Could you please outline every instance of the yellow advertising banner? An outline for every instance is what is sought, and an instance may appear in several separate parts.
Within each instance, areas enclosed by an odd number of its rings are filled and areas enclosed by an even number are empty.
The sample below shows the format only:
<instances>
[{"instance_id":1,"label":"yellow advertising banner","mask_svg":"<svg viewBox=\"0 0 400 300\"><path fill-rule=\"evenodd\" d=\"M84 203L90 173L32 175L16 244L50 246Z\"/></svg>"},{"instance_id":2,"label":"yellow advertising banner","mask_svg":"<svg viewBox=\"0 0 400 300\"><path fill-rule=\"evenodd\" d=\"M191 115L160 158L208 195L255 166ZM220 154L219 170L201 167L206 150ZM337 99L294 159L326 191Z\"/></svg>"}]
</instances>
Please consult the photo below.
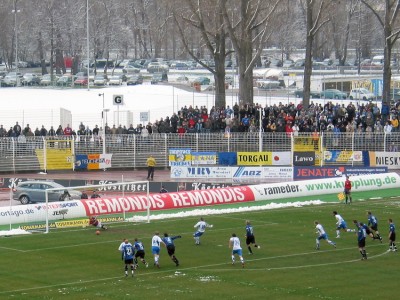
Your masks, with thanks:
<instances>
[{"instance_id":1,"label":"yellow advertising banner","mask_svg":"<svg viewBox=\"0 0 400 300\"><path fill-rule=\"evenodd\" d=\"M237 152L237 163L240 167L242 165L246 166L254 165L258 166L267 165L272 165L273 161L272 152Z\"/></svg>"}]
</instances>

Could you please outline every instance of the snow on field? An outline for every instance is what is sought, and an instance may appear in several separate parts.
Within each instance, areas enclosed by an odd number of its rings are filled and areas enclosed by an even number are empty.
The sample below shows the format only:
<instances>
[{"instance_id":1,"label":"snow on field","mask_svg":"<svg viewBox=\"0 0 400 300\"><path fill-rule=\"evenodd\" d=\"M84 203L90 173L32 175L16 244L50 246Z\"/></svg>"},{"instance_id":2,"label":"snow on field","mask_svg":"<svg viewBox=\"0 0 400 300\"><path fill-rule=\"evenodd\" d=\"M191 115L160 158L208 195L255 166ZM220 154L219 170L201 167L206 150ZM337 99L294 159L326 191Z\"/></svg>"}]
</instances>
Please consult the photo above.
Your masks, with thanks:
<instances>
[{"instance_id":1,"label":"snow on field","mask_svg":"<svg viewBox=\"0 0 400 300\"><path fill-rule=\"evenodd\" d=\"M188 211L173 213L168 213L151 215L150 218L151 221L164 219L171 218L181 218L193 216L206 216L220 214L225 214L242 212L257 211L274 209L292 207L299 207L313 205L320 205L325 203L319 200L312 200L310 201L299 202L285 203L271 203L260 206L252 206L233 208L220 209L210 208L196 209ZM23 234L30 234L29 232L22 230L18 229L14 229L10 231L0 231L0 236L7 236ZM127 220L129 221L137 222L140 221L147 221L147 216L137 216Z\"/></svg>"}]
</instances>

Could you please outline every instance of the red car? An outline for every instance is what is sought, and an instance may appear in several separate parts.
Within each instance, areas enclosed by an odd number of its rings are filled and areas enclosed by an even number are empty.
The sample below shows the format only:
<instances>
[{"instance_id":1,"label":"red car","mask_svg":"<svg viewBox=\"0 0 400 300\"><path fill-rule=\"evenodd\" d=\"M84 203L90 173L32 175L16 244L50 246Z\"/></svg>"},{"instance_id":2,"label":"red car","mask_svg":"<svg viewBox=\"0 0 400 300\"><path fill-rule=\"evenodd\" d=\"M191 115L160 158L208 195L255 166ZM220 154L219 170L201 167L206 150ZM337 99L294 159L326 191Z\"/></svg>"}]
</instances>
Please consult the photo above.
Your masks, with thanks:
<instances>
[{"instance_id":1,"label":"red car","mask_svg":"<svg viewBox=\"0 0 400 300\"><path fill-rule=\"evenodd\" d=\"M75 85L79 85L83 86L88 84L88 78L86 77L78 77L74 82Z\"/></svg>"}]
</instances>

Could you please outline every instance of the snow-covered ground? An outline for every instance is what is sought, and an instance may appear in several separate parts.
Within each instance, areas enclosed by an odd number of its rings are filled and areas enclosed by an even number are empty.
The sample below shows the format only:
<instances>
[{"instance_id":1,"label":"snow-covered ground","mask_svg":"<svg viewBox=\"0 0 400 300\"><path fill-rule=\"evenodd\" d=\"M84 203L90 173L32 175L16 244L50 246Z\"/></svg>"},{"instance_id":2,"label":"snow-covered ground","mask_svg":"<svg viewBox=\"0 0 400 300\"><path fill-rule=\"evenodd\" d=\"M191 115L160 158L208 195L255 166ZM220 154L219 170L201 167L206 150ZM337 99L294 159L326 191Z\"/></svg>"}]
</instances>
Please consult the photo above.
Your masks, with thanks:
<instances>
[{"instance_id":1,"label":"snow-covered ground","mask_svg":"<svg viewBox=\"0 0 400 300\"><path fill-rule=\"evenodd\" d=\"M60 112L61 108L70 111L72 116L71 127L77 129L81 121L92 129L95 125L102 126L103 94L104 92L104 108L109 111L105 113L105 119L109 126L121 124L128 127L132 123L134 127L139 124L146 124L170 116L184 106L206 106L209 110L214 104L214 91L197 92L189 87L189 83L185 82L174 85L151 85L148 81L142 85L99 88L90 88L72 89L27 87L5 88L0 88L0 122L7 130L17 122L24 128L28 123L33 131L43 125L49 130L52 125L55 129L61 124L66 125ZM281 97L273 97L271 91L265 91L254 88L254 103L259 103L263 106L282 103L287 104L291 102L296 104L302 100L294 97L293 92L281 92ZM232 107L238 100L237 89L238 78L234 76L235 88L230 87L226 92L226 104ZM123 95L123 105L114 105L113 100L115 95ZM170 83L177 83L178 74L170 74L169 79ZM311 99L315 103L323 104L329 100L320 99ZM148 120L141 119L141 112L150 115ZM347 105L350 100L338 101ZM194 79L188 75L189 81ZM212 79L211 75L203 75ZM334 104L339 100L333 100Z\"/></svg>"},{"instance_id":2,"label":"snow-covered ground","mask_svg":"<svg viewBox=\"0 0 400 300\"><path fill-rule=\"evenodd\" d=\"M311 205L320 205L325 202L318 200L311 200L309 201L300 202L284 203L270 203L260 206L249 206L234 208L218 208L220 209L212 208L208 208L196 209L188 211L184 211L175 213L168 213L151 215L150 218L151 221L169 218L180 218L192 216L207 216L219 214L225 214L241 212L255 211L275 209L281 208L292 207L299 207ZM13 229L11 230L0 231L0 236L7 236L25 234L30 234L30 232L24 230L18 229ZM148 217L144 216L142 217L135 217L130 220L135 222L140 221L146 221Z\"/></svg>"}]
</instances>

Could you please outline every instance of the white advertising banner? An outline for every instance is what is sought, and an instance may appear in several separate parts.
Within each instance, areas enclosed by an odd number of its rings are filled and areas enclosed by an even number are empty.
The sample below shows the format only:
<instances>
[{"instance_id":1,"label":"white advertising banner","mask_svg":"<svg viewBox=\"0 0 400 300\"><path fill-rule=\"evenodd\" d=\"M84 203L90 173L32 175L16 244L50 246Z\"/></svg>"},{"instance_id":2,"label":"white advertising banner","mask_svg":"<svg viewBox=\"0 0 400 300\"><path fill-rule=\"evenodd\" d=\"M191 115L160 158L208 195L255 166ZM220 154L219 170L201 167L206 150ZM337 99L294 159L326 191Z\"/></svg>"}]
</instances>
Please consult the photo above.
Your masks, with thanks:
<instances>
[{"instance_id":1,"label":"white advertising banner","mask_svg":"<svg viewBox=\"0 0 400 300\"><path fill-rule=\"evenodd\" d=\"M213 167L171 167L171 178L179 179L192 178L197 178L202 179L207 178L232 179L293 179L293 167L255 167L251 166L231 167Z\"/></svg>"},{"instance_id":2,"label":"white advertising banner","mask_svg":"<svg viewBox=\"0 0 400 300\"><path fill-rule=\"evenodd\" d=\"M370 158L370 166L387 166L389 170L390 169L399 169L400 167L400 152L380 152L377 151L373 152L369 152Z\"/></svg>"},{"instance_id":3,"label":"white advertising banner","mask_svg":"<svg viewBox=\"0 0 400 300\"><path fill-rule=\"evenodd\" d=\"M174 209L248 202L259 201L269 201L279 199L283 199L288 202L297 197L314 197L320 195L328 195L343 192L345 177L336 178L319 179L304 181L287 181L280 183L273 183L248 186L239 186L202 190L184 191L168 193L157 193L151 194L149 199L144 195L128 196L124 197L87 199L65 202L53 202L48 204L48 215L49 221L61 221L65 219L82 218L92 215L106 215L119 214L125 212L145 211L150 203L150 211L157 210ZM46 204L40 204L20 205L8 207L0 207L0 225L10 224L44 222L46 218ZM379 195L383 189L392 189L396 191L400 186L400 176L396 173L377 174L356 176L351 177L353 192L372 191L371 195ZM60 226L69 226L83 224L78 220L76 224L68 222L60 224ZM200 168L199 173L203 172L211 174L211 170L204 170ZM220 172L229 172L230 168L221 168ZM189 174L192 170L186 170Z\"/></svg>"},{"instance_id":4,"label":"white advertising banner","mask_svg":"<svg viewBox=\"0 0 400 300\"><path fill-rule=\"evenodd\" d=\"M224 179L232 177L232 167L177 167L171 166L171 178L177 179L192 178L204 179L205 178L217 178Z\"/></svg>"}]
</instances>

